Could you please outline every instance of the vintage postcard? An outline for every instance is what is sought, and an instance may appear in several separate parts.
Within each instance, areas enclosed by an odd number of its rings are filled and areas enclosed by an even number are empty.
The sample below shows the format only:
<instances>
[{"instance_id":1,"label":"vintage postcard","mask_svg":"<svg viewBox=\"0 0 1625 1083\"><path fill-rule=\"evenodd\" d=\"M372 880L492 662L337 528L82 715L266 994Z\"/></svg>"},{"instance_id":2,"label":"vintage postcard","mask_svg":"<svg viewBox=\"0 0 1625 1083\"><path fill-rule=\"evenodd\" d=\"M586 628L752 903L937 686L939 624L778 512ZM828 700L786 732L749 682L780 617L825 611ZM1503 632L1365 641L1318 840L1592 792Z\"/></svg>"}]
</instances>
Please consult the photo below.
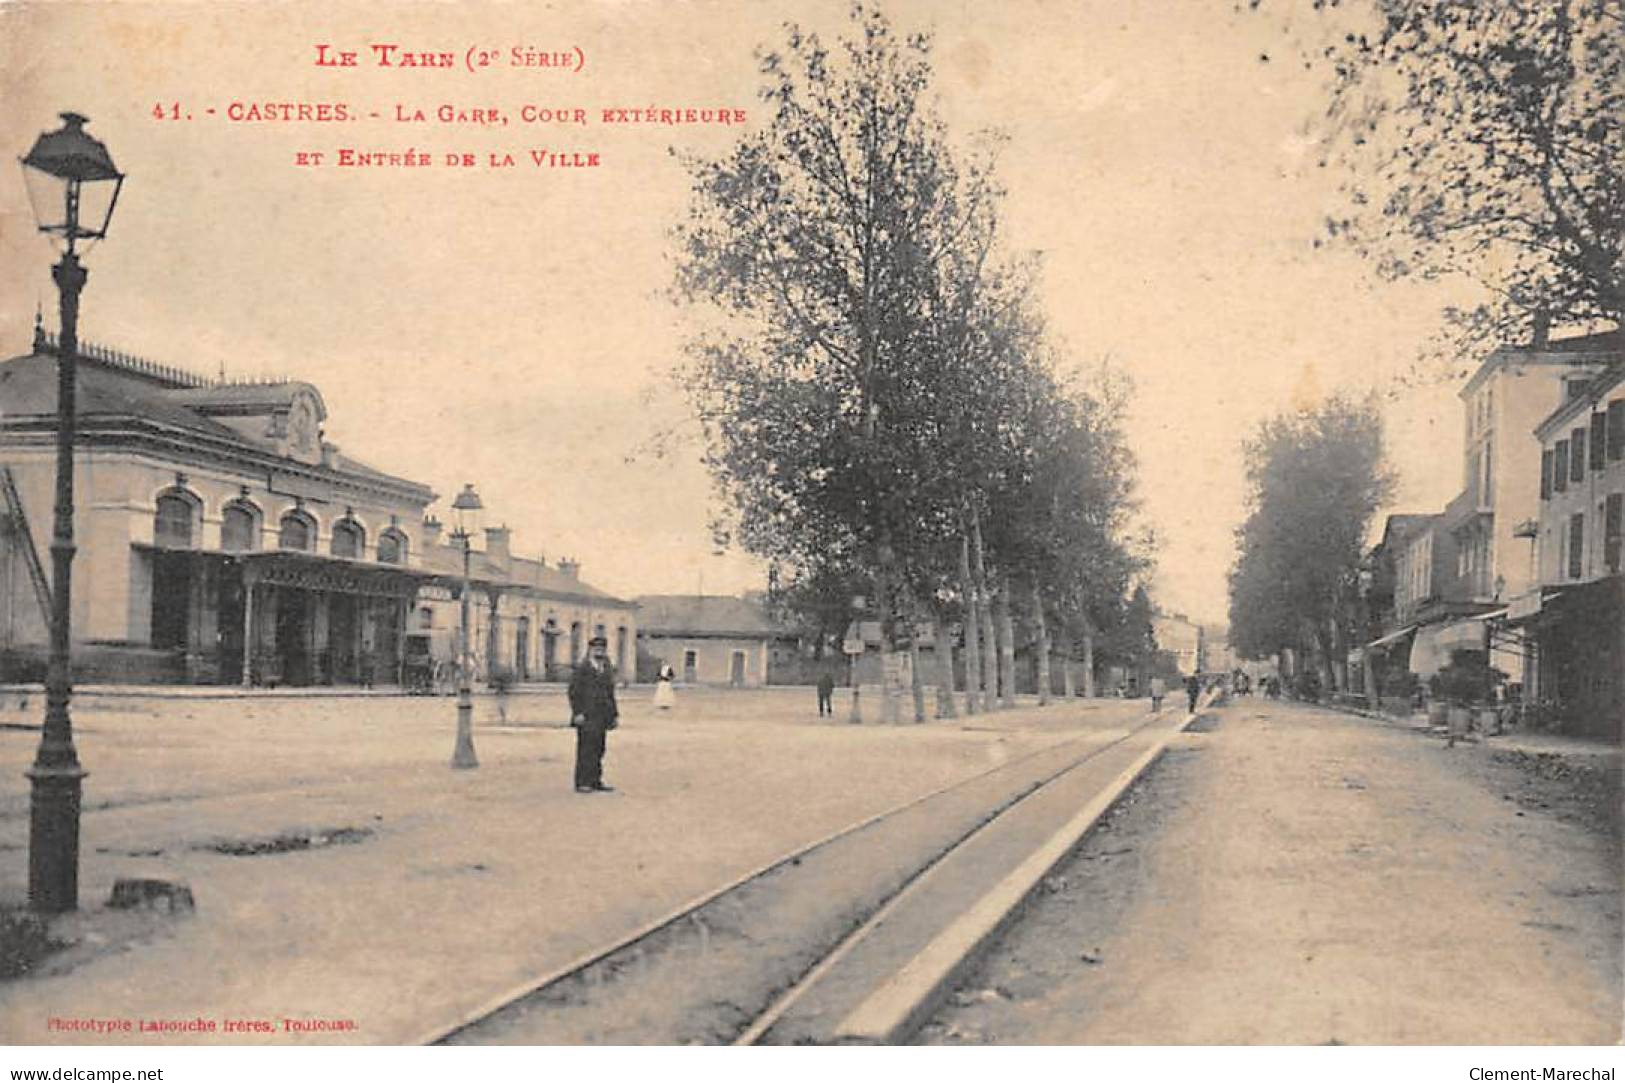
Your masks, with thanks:
<instances>
[{"instance_id":1,"label":"vintage postcard","mask_svg":"<svg viewBox=\"0 0 1625 1083\"><path fill-rule=\"evenodd\" d=\"M1535 1047L1470 1059L1478 1078L1614 1079L1621 1020L1620 791L1625 354L1621 339L1621 7L1607 0L1519 3L654 0L456 3L10 0L0 18L0 358L0 1040L17 1047L416 1046L866 1045Z\"/></svg>"}]
</instances>

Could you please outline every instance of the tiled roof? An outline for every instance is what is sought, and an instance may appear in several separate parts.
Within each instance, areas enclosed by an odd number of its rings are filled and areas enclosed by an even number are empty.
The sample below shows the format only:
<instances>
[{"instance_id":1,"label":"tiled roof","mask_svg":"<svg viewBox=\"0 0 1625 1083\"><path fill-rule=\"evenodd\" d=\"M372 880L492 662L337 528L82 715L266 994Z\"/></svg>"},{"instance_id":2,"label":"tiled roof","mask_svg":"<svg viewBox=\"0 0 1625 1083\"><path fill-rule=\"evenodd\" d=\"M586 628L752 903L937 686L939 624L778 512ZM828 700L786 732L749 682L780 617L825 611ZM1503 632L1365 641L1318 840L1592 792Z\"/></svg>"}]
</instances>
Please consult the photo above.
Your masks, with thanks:
<instances>
[{"instance_id":1,"label":"tiled roof","mask_svg":"<svg viewBox=\"0 0 1625 1083\"><path fill-rule=\"evenodd\" d=\"M541 593L567 598L601 602L618 607L626 607L633 604L541 561L516 556L510 559L505 569L490 561L484 552L477 550L472 555L470 571L473 579L536 589ZM451 544L435 544L425 548L423 558L426 565L444 574L459 575L462 569L461 549Z\"/></svg>"},{"instance_id":2,"label":"tiled roof","mask_svg":"<svg viewBox=\"0 0 1625 1083\"><path fill-rule=\"evenodd\" d=\"M1381 545L1402 541L1414 535L1438 517L1438 513L1397 513L1388 516L1384 530Z\"/></svg>"},{"instance_id":3,"label":"tiled roof","mask_svg":"<svg viewBox=\"0 0 1625 1083\"><path fill-rule=\"evenodd\" d=\"M149 380L88 358L82 358L77 366L76 412L83 421L96 415L139 416L205 435L243 443L242 437L236 431L171 400L167 389ZM0 363L0 408L8 419L35 416L54 420L57 409L57 368L54 354L36 353Z\"/></svg>"},{"instance_id":4,"label":"tiled roof","mask_svg":"<svg viewBox=\"0 0 1625 1083\"><path fill-rule=\"evenodd\" d=\"M639 628L648 635L690 635L733 636L743 638L775 638L793 634L770 619L760 606L732 596L676 595L644 595L636 599L640 607Z\"/></svg>"},{"instance_id":5,"label":"tiled roof","mask_svg":"<svg viewBox=\"0 0 1625 1083\"><path fill-rule=\"evenodd\" d=\"M109 351L81 353L76 369L76 411L81 430L94 430L97 418L134 418L209 437L212 441L229 443L257 455L276 454L275 447L207 415L208 407L226 404L273 406L289 400L293 389L313 387L295 382L211 386L181 386L158 372L183 373L140 361L120 362ZM57 407L57 371L54 346L0 363L0 416L7 420L33 419L54 424ZM390 484L427 488L419 483L393 475L339 453L335 471Z\"/></svg>"}]
</instances>

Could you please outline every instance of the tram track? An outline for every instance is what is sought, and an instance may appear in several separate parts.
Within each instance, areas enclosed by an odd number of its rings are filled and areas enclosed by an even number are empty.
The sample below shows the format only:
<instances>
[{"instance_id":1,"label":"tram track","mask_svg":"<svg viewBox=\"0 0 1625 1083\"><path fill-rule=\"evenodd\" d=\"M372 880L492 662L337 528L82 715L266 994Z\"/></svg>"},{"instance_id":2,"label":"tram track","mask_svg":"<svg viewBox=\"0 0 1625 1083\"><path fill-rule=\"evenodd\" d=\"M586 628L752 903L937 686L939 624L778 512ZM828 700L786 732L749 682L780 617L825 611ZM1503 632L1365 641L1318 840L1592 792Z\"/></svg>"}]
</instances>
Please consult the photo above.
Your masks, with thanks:
<instances>
[{"instance_id":1,"label":"tram track","mask_svg":"<svg viewBox=\"0 0 1625 1083\"><path fill-rule=\"evenodd\" d=\"M959 896L1001 879L1105 784L1178 730L1162 715L1117 731L1097 731L1064 740L872 816L790 851L566 966L502 994L461 1019L421 1036L420 1044L741 1044L843 1040L836 1025L959 910Z\"/></svg>"}]
</instances>

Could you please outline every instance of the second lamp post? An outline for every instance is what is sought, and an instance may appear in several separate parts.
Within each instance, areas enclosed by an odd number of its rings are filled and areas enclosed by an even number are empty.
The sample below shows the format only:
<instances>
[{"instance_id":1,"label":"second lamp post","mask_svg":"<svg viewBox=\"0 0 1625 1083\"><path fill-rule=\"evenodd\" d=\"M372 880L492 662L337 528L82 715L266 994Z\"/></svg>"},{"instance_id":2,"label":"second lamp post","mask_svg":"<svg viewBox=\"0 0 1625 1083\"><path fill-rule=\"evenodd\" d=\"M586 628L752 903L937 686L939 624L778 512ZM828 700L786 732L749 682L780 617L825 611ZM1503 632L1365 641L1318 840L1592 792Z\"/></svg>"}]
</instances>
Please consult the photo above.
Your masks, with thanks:
<instances>
[{"instance_id":1,"label":"second lamp post","mask_svg":"<svg viewBox=\"0 0 1625 1083\"><path fill-rule=\"evenodd\" d=\"M479 529L483 505L472 484L467 482L452 504L454 519L453 540L460 544L462 551L462 578L460 596L460 636L459 640L456 744L451 765L455 768L474 768L478 766L472 735L472 651L470 610L472 539Z\"/></svg>"}]
</instances>

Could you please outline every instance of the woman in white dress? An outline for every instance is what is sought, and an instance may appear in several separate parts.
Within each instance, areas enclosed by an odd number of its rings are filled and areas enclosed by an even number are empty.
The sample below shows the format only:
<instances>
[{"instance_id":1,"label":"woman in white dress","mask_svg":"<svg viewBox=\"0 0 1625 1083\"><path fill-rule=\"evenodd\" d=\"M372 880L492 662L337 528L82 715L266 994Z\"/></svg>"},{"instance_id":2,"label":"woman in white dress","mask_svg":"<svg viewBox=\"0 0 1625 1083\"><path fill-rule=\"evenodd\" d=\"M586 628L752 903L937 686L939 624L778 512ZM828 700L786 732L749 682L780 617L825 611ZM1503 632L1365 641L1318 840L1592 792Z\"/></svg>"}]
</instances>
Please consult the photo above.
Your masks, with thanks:
<instances>
[{"instance_id":1,"label":"woman in white dress","mask_svg":"<svg viewBox=\"0 0 1625 1083\"><path fill-rule=\"evenodd\" d=\"M668 710L675 705L675 696L673 687L674 671L669 665L663 664L660 669L657 680L657 684L654 696L654 704L657 709Z\"/></svg>"}]
</instances>

